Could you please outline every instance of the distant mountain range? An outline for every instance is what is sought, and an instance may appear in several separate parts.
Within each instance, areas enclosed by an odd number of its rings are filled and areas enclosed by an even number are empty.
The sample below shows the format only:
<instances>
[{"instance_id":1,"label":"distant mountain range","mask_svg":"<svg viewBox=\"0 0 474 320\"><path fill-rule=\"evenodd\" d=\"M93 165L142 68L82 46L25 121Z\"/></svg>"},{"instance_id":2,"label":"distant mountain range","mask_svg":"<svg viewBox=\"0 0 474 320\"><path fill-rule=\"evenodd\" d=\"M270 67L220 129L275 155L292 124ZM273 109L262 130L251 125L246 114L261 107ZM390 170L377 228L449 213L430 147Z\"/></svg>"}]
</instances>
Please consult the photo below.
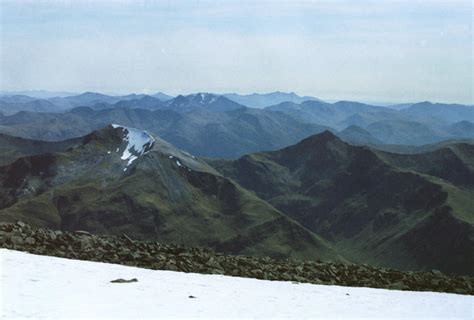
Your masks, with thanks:
<instances>
[{"instance_id":1,"label":"distant mountain range","mask_svg":"<svg viewBox=\"0 0 474 320\"><path fill-rule=\"evenodd\" d=\"M346 141L356 145L392 145L417 146L436 143L447 140L474 139L474 107L470 106L423 103L412 104L400 110L347 101L328 103L317 100L309 100L301 103L284 102L263 109L249 108L224 96L210 93L199 93L163 100L148 95L132 95L116 97L93 93L85 93L77 96L39 100L24 96L0 96L0 106L4 111L4 115L0 115L0 132L26 138L56 141L78 137L115 122L149 131L162 137L180 148L204 157L236 158L250 152L278 149L293 144L310 135L326 130L330 130ZM11 114L15 108L26 110ZM279 92L277 96L288 96ZM157 94L164 99L169 97Z\"/></svg>"},{"instance_id":2,"label":"distant mountain range","mask_svg":"<svg viewBox=\"0 0 474 320\"><path fill-rule=\"evenodd\" d=\"M27 96L38 99L46 99L56 97L64 97L77 95L77 93L64 91L58 91L36 90L32 90L16 91L0 90L0 96L17 96L15 95Z\"/></svg>"},{"instance_id":3,"label":"distant mountain range","mask_svg":"<svg viewBox=\"0 0 474 320\"><path fill-rule=\"evenodd\" d=\"M351 141L351 131L358 135L362 134L360 129L364 129L367 143L393 144L408 145L418 145L434 143L444 140L472 138L474 134L474 107L461 105L435 104L425 102L414 104L400 110L394 110L355 102L341 101L333 104L315 101L307 101L300 104L287 102L266 108L265 110L278 111L284 113L298 121L315 124L328 126L337 130L344 130L353 126L360 128L356 133L352 130L343 134L345 138ZM360 136L353 138L360 144Z\"/></svg>"},{"instance_id":4,"label":"distant mountain range","mask_svg":"<svg viewBox=\"0 0 474 320\"><path fill-rule=\"evenodd\" d=\"M231 100L251 108L263 108L274 105L284 102L301 103L308 100L315 101L322 101L314 97L308 96L299 96L293 92L288 93L276 91L278 92L274 92L265 94L255 93L247 95L244 95L233 93L222 94Z\"/></svg>"},{"instance_id":5,"label":"distant mountain range","mask_svg":"<svg viewBox=\"0 0 474 320\"><path fill-rule=\"evenodd\" d=\"M0 117L0 131L11 135L44 140L55 141L82 136L92 131L105 126L110 123L119 123L132 127L143 129L162 137L182 149L200 156L234 158L246 153L262 150L273 150L296 142L309 135L325 131L327 127L311 124L301 123L283 114L257 109L251 109L238 105L224 97L219 97L218 101L223 104L209 102L214 105L211 112L199 104L195 106L193 97L178 97L170 102L183 101L182 107L190 110L186 112L178 112L161 102L158 110L147 110L140 108L110 108L95 110L89 107L79 107L63 113L42 113L20 112L15 115Z\"/></svg>"},{"instance_id":6,"label":"distant mountain range","mask_svg":"<svg viewBox=\"0 0 474 320\"><path fill-rule=\"evenodd\" d=\"M180 148L204 157L236 158L250 152L278 149L294 143L312 134L330 130L346 141L356 145L381 145L419 146L449 140L474 139L474 107L454 104L438 104L426 102L408 104L395 109L348 101L329 103L310 97L300 97L293 93L254 94L250 95L199 93L173 97L160 93L153 95L141 95L111 96L89 92L74 96L39 99L26 96L0 96L0 132L20 137L44 140L62 140L81 136L106 125L115 122L147 130L164 138ZM282 100L290 100L260 109L265 104ZM254 105L260 108L251 108L247 105Z\"/></svg>"},{"instance_id":7,"label":"distant mountain range","mask_svg":"<svg viewBox=\"0 0 474 320\"><path fill-rule=\"evenodd\" d=\"M298 143L276 151L252 153L235 160L200 159L147 132L121 125L110 125L74 140L47 143L2 136L0 150L10 150L9 155L4 155L0 167L0 221L24 221L31 224L66 230L85 230L96 233L121 235L125 233L139 239L148 239L208 247L227 253L357 262L410 270L428 270L435 269L454 274L473 274L474 254L474 216L472 210L474 195L474 145L462 143L445 144L431 151L414 154L398 154L347 144L329 131L308 137ZM90 108L81 112L96 113ZM132 109L114 111L137 112Z\"/></svg>"},{"instance_id":8,"label":"distant mountain range","mask_svg":"<svg viewBox=\"0 0 474 320\"><path fill-rule=\"evenodd\" d=\"M28 96L24 94L6 95L0 95L0 112L10 115L21 111L44 112L63 112L75 107L86 106L93 106L103 104L109 105L124 101L137 100L147 97L156 99L160 101L166 101L172 99L173 97L160 92L151 96L143 94L133 94L122 96L112 96L99 93L89 92L88 92L77 95L66 95L58 93L58 95L52 96L49 94L41 94L34 96Z\"/></svg>"},{"instance_id":9,"label":"distant mountain range","mask_svg":"<svg viewBox=\"0 0 474 320\"><path fill-rule=\"evenodd\" d=\"M152 95L140 94L132 94L119 96L115 96L92 92L87 92L77 95L60 92L34 91L26 91L24 92L0 92L0 111L5 114L13 114L20 111L49 112L62 112L75 107L86 106L97 108L112 107L123 107L127 101L133 100L132 106L140 107L149 105L153 98L161 102L171 101L174 97L161 92ZM273 93L261 94L241 95L233 93L227 94L198 93L184 96L180 95L176 97L176 101L166 104L173 108L188 103L207 105L210 100L214 99L226 97L231 101L249 107L262 108L283 102L288 101L299 103L309 100L319 100L313 97L307 96L301 97L294 93L274 92ZM198 100L205 96L210 99L206 102ZM229 104L231 102L227 101L225 103ZM195 96L194 100L190 99Z\"/></svg>"}]
</instances>

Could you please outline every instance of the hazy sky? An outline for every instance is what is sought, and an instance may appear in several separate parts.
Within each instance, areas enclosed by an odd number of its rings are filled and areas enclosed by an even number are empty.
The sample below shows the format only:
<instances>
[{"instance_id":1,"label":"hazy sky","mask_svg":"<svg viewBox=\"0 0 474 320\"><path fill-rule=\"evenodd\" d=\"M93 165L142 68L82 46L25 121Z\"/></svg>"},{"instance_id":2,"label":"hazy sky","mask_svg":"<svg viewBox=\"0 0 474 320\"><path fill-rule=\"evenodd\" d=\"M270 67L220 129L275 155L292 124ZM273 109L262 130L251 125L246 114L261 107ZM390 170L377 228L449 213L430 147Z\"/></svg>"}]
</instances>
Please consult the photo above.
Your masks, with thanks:
<instances>
[{"instance_id":1,"label":"hazy sky","mask_svg":"<svg viewBox=\"0 0 474 320\"><path fill-rule=\"evenodd\" d=\"M397 102L426 100L450 102L473 103L473 11L471 1L418 1L414 0L404 1L190 1L10 1L0 0L1 17L0 24L0 90L21 90L36 89L70 91L96 91L114 93L148 93L163 91L172 94L201 91L246 93L276 91L293 91L326 99L350 99Z\"/></svg>"}]
</instances>

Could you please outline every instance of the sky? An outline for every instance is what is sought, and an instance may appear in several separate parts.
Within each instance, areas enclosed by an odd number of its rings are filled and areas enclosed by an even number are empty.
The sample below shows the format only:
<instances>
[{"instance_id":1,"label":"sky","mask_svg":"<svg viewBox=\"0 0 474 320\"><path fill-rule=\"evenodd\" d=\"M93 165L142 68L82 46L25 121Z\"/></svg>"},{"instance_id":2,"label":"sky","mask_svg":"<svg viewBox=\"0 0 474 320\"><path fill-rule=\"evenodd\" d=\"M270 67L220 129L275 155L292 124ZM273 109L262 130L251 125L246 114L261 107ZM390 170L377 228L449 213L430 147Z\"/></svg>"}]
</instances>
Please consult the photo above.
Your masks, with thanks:
<instances>
[{"instance_id":1,"label":"sky","mask_svg":"<svg viewBox=\"0 0 474 320\"><path fill-rule=\"evenodd\" d=\"M471 0L325 1L47 1L18 1L0 0L0 90L46 90L79 92L90 91L119 94L164 92L170 94L182 94L195 92L240 93L291 91L324 99L396 102L434 101L473 104L473 10Z\"/></svg>"}]
</instances>

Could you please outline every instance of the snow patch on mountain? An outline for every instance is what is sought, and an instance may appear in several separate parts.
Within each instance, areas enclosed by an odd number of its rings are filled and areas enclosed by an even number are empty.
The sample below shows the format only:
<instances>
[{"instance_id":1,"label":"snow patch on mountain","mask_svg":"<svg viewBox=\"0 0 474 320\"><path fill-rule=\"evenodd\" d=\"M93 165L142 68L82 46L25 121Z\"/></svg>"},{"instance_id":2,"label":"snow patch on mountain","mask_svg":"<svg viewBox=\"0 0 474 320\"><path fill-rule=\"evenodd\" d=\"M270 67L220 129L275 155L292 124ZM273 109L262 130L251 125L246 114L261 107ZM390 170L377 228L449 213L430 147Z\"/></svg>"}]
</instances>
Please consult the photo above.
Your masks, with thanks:
<instances>
[{"instance_id":1,"label":"snow patch on mountain","mask_svg":"<svg viewBox=\"0 0 474 320\"><path fill-rule=\"evenodd\" d=\"M118 265L35 255L23 252L0 249L0 318L11 319L15 318L94 319L132 319L209 318L285 319L472 319L473 296L428 292L417 292L364 288L318 285L277 281L269 281L217 275L208 275L167 271L150 270ZM137 278L138 282L121 284L109 282L118 278L129 279Z\"/></svg>"},{"instance_id":2,"label":"snow patch on mountain","mask_svg":"<svg viewBox=\"0 0 474 320\"><path fill-rule=\"evenodd\" d=\"M195 103L202 105L207 105L216 102L219 97L219 96L214 94L208 93L199 93L195 94L192 94L188 96L189 99Z\"/></svg>"},{"instance_id":3,"label":"snow patch on mountain","mask_svg":"<svg viewBox=\"0 0 474 320\"><path fill-rule=\"evenodd\" d=\"M128 143L121 157L122 160L128 160L127 167L135 161L139 157L145 154L152 149L152 148L156 140L146 131L114 124L112 124L112 128L120 128L126 132L126 136L124 137L124 141Z\"/></svg>"},{"instance_id":4,"label":"snow patch on mountain","mask_svg":"<svg viewBox=\"0 0 474 320\"><path fill-rule=\"evenodd\" d=\"M177 166L180 167L184 167L182 163L181 163L179 158L172 155L169 155L169 159L174 160Z\"/></svg>"}]
</instances>

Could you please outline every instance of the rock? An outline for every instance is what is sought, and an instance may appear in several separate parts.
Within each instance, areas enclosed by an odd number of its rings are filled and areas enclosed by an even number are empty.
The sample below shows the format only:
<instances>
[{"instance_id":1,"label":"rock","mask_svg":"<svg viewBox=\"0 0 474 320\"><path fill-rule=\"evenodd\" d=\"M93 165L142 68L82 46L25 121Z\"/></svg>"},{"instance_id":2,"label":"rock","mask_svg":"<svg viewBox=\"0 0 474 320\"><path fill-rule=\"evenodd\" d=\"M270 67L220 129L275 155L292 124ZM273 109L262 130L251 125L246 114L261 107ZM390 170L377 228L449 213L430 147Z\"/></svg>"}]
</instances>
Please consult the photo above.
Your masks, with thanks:
<instances>
[{"instance_id":1,"label":"rock","mask_svg":"<svg viewBox=\"0 0 474 320\"><path fill-rule=\"evenodd\" d=\"M86 231L81 230L77 230L73 232L78 235L92 236L92 234Z\"/></svg>"},{"instance_id":2,"label":"rock","mask_svg":"<svg viewBox=\"0 0 474 320\"><path fill-rule=\"evenodd\" d=\"M0 223L0 247L60 257L121 264L146 268L212 274L222 274L271 280L279 280L308 283L374 287L402 290L424 290L474 295L474 277L464 276L455 277L442 274L438 269L428 272L406 272L353 264L347 265L309 261L285 260L218 254L204 248L190 248L180 245L164 244L153 241L143 241L133 240L126 235L120 237L112 236L97 236L85 231L63 232L31 227L26 224ZM127 283L139 281L136 279L115 279L112 283Z\"/></svg>"},{"instance_id":3,"label":"rock","mask_svg":"<svg viewBox=\"0 0 474 320\"><path fill-rule=\"evenodd\" d=\"M129 283L138 282L138 279L135 278L128 280L120 278L118 279L116 279L109 282L114 283Z\"/></svg>"},{"instance_id":4,"label":"rock","mask_svg":"<svg viewBox=\"0 0 474 320\"><path fill-rule=\"evenodd\" d=\"M195 296L191 295L189 296L187 297L189 298L193 298L191 299L197 298Z\"/></svg>"},{"instance_id":5,"label":"rock","mask_svg":"<svg viewBox=\"0 0 474 320\"><path fill-rule=\"evenodd\" d=\"M206 262L206 266L207 266L214 269L219 269L223 268L221 266L215 259L212 258L210 259Z\"/></svg>"},{"instance_id":6,"label":"rock","mask_svg":"<svg viewBox=\"0 0 474 320\"><path fill-rule=\"evenodd\" d=\"M134 240L131 239L128 235L124 234L121 236L131 244L134 244L135 243Z\"/></svg>"},{"instance_id":7,"label":"rock","mask_svg":"<svg viewBox=\"0 0 474 320\"><path fill-rule=\"evenodd\" d=\"M293 276L293 280L297 282L302 282L300 283L308 282L307 279L304 278L300 276L295 275L297 276Z\"/></svg>"},{"instance_id":8,"label":"rock","mask_svg":"<svg viewBox=\"0 0 474 320\"><path fill-rule=\"evenodd\" d=\"M215 274L224 275L225 273L225 271L220 269L209 269L209 273L211 274Z\"/></svg>"},{"instance_id":9,"label":"rock","mask_svg":"<svg viewBox=\"0 0 474 320\"><path fill-rule=\"evenodd\" d=\"M407 285L401 282L394 282L396 283L392 283L386 287L389 289L400 290L407 290L410 288Z\"/></svg>"},{"instance_id":10,"label":"rock","mask_svg":"<svg viewBox=\"0 0 474 320\"><path fill-rule=\"evenodd\" d=\"M26 224L24 222L20 221L19 221L16 223L19 227L24 228L26 227Z\"/></svg>"},{"instance_id":11,"label":"rock","mask_svg":"<svg viewBox=\"0 0 474 320\"><path fill-rule=\"evenodd\" d=\"M179 271L177 267L176 266L176 265L170 263L166 263L164 267L164 269L172 271Z\"/></svg>"},{"instance_id":12,"label":"rock","mask_svg":"<svg viewBox=\"0 0 474 320\"><path fill-rule=\"evenodd\" d=\"M436 269L432 269L434 270L431 270L431 272L433 275L440 276L444 276L444 274L440 271Z\"/></svg>"},{"instance_id":13,"label":"rock","mask_svg":"<svg viewBox=\"0 0 474 320\"><path fill-rule=\"evenodd\" d=\"M86 238L88 239L82 239L80 242L80 249L84 251L85 250L87 250L92 249L93 245L93 243L90 238Z\"/></svg>"},{"instance_id":14,"label":"rock","mask_svg":"<svg viewBox=\"0 0 474 320\"><path fill-rule=\"evenodd\" d=\"M21 245L24 244L24 241L22 237L21 236L13 235L10 239L13 244Z\"/></svg>"},{"instance_id":15,"label":"rock","mask_svg":"<svg viewBox=\"0 0 474 320\"><path fill-rule=\"evenodd\" d=\"M291 275L287 273L282 273L284 274L280 274L282 275L280 276L282 280L289 281L291 281L293 279Z\"/></svg>"}]
</instances>

